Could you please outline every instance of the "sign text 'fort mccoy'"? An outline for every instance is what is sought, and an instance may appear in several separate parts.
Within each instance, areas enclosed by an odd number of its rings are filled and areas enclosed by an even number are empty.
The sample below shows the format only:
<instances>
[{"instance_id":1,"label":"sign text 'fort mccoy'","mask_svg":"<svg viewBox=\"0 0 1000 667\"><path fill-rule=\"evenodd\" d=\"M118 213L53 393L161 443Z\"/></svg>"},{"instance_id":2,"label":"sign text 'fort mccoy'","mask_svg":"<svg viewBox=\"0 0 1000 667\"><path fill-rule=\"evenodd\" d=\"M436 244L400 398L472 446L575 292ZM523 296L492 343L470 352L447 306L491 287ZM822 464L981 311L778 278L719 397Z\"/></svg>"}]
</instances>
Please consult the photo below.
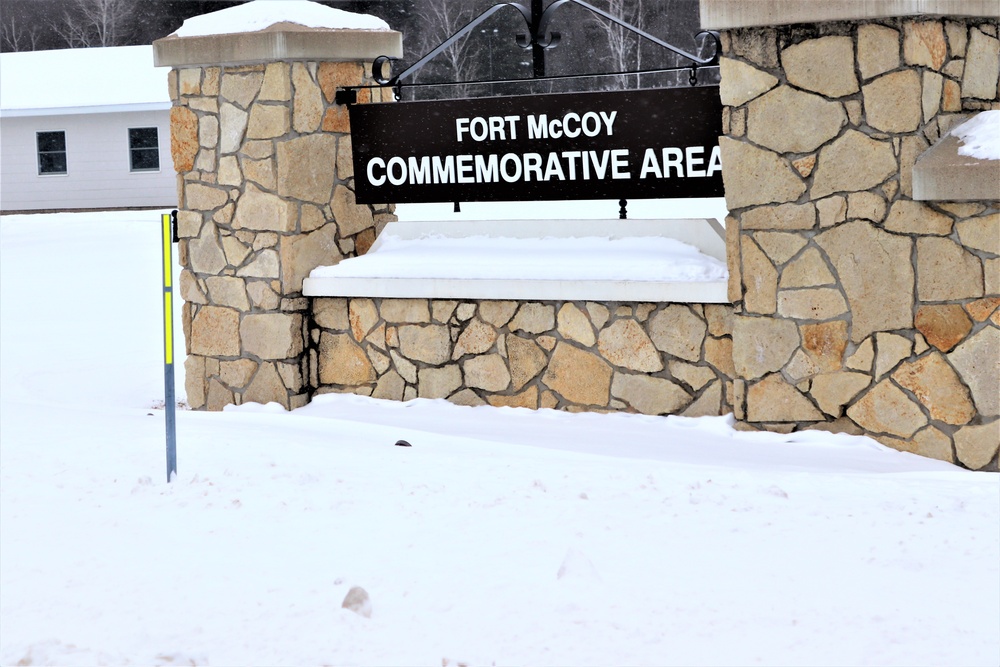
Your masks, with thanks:
<instances>
[{"instance_id":1,"label":"sign text 'fort mccoy'","mask_svg":"<svg viewBox=\"0 0 1000 667\"><path fill-rule=\"evenodd\" d=\"M717 87L543 95L389 104L353 105L350 110L357 202L364 203L562 200L566 199L714 197L723 195L718 137L722 109Z\"/></svg>"}]
</instances>

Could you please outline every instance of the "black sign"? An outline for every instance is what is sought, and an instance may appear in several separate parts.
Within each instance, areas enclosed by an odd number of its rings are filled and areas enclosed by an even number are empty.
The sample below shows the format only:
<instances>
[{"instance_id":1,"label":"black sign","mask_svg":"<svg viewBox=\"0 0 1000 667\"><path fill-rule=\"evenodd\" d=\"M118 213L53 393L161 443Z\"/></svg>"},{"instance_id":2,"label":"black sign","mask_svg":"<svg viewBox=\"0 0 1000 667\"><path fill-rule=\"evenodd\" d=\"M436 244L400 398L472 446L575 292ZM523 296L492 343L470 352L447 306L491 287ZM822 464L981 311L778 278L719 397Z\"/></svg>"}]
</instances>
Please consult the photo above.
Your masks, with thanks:
<instances>
[{"instance_id":1,"label":"black sign","mask_svg":"<svg viewBox=\"0 0 1000 667\"><path fill-rule=\"evenodd\" d=\"M714 197L723 195L718 139L722 113L718 87L687 88L356 105L350 107L356 194L358 203L410 203L467 201L520 201L590 199Z\"/></svg>"}]
</instances>

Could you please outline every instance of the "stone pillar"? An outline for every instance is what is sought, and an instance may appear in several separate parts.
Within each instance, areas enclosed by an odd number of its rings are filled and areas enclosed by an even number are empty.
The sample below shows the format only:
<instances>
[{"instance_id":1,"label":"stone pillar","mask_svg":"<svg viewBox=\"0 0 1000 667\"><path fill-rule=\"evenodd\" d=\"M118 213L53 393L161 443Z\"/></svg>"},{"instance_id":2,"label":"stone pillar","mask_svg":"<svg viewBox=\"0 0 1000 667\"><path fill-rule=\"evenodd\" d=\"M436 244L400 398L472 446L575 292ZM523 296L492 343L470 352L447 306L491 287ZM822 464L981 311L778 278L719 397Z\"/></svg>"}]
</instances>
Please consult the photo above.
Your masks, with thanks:
<instances>
[{"instance_id":1,"label":"stone pillar","mask_svg":"<svg viewBox=\"0 0 1000 667\"><path fill-rule=\"evenodd\" d=\"M356 205L354 198L350 130L346 108L333 103L338 86L372 84L370 62L379 55L401 56L401 35L394 31L316 30L299 28L190 38L168 37L153 43L157 66L172 66L168 79L171 99L171 151L178 176L180 292L184 302L183 326L188 357L185 363L187 399L193 409L221 410L227 404L278 402L288 410L306 404L310 396L308 301L302 295L302 281L313 268L366 252L385 223L393 218L391 206ZM365 91L360 101L382 101L381 90Z\"/></svg>"},{"instance_id":2,"label":"stone pillar","mask_svg":"<svg viewBox=\"0 0 1000 667\"><path fill-rule=\"evenodd\" d=\"M721 94L724 107L722 153L726 194L730 292L734 305L735 416L746 427L785 431L812 428L867 434L890 446L982 469L996 470L1000 428L1000 244L1000 192L985 201L915 201L912 174L917 157L971 114L1000 107L1000 46L996 5L971 4L966 16L893 16L893 2L819 4L795 0L736 3L725 0L702 0L703 27L722 29ZM774 25L778 15L791 25Z\"/></svg>"}]
</instances>

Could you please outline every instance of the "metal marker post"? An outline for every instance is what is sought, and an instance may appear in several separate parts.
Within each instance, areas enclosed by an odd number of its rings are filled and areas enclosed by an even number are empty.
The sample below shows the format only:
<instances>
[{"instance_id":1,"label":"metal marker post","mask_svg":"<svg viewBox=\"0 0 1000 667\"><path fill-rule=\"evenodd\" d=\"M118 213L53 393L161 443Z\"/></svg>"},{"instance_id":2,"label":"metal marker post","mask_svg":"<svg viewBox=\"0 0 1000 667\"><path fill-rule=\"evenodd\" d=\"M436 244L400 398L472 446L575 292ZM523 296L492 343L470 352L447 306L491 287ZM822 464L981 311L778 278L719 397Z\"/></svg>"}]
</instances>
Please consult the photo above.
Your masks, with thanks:
<instances>
[{"instance_id":1,"label":"metal marker post","mask_svg":"<svg viewBox=\"0 0 1000 667\"><path fill-rule=\"evenodd\" d=\"M171 482L177 471L176 460L176 410L173 356L173 316L172 293L172 262L173 218L176 214L175 210L172 214L163 214L161 218L162 229L163 275L164 339L164 362L165 402L167 481Z\"/></svg>"}]
</instances>

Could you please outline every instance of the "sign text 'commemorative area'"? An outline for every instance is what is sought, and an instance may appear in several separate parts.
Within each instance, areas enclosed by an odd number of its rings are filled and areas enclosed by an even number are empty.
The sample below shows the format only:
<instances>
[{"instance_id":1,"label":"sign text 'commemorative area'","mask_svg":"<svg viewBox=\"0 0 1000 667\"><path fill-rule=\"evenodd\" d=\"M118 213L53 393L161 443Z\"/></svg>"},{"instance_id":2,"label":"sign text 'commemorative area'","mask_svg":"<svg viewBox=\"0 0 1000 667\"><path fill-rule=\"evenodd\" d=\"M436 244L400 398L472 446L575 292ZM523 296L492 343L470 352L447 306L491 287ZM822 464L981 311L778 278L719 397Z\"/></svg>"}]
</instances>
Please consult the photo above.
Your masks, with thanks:
<instances>
[{"instance_id":1,"label":"sign text 'commemorative area'","mask_svg":"<svg viewBox=\"0 0 1000 667\"><path fill-rule=\"evenodd\" d=\"M723 195L718 140L721 111L717 87L531 96L351 106L350 112L357 202L366 203L563 200L567 199L708 197Z\"/></svg>"}]
</instances>

